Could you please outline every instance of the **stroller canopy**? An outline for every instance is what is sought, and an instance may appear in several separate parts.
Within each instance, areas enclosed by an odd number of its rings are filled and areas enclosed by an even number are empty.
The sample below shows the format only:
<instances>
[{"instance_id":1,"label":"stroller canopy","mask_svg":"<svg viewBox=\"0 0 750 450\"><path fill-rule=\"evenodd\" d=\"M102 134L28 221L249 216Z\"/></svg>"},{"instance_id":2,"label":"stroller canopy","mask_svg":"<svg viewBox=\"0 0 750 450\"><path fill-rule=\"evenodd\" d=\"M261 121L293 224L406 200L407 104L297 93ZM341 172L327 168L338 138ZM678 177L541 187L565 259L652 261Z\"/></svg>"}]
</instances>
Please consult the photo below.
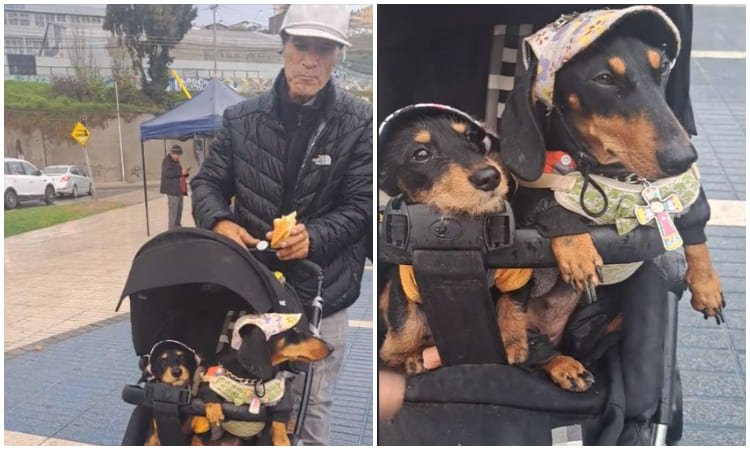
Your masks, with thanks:
<instances>
[{"instance_id":1,"label":"stroller canopy","mask_svg":"<svg viewBox=\"0 0 750 450\"><path fill-rule=\"evenodd\" d=\"M186 228L163 233L148 241L136 254L117 309L125 297L130 297L132 330L134 345L137 355L147 354L152 345L162 339L179 339L204 354L213 352L228 310L264 313L269 311L291 313L303 312L302 306L294 292L276 279L273 273L250 253L231 240L208 230Z\"/></svg>"}]
</instances>

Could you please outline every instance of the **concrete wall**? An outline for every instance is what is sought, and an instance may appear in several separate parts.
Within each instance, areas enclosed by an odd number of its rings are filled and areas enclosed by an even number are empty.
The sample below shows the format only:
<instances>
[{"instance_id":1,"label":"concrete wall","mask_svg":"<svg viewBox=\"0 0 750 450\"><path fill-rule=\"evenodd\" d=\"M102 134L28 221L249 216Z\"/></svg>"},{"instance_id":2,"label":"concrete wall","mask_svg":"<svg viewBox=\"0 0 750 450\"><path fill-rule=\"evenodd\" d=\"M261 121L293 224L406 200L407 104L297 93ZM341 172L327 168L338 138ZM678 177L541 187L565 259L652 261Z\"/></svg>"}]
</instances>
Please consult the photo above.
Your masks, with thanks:
<instances>
[{"instance_id":1,"label":"concrete wall","mask_svg":"<svg viewBox=\"0 0 750 450\"><path fill-rule=\"evenodd\" d=\"M19 141L25 159L41 169L45 166L57 164L75 164L86 167L83 148L69 136L78 118L56 118L33 115L26 117L21 113L6 113L4 131L5 157L17 157L16 142ZM88 153L95 182L123 182L116 114L105 113L89 115L88 123L91 134L87 146ZM126 182L134 183L141 182L142 165L140 141L140 124L154 117L151 113L121 116L122 144ZM145 141L146 176L149 181L159 181L161 172L161 162L164 157L164 141L160 140ZM193 175L197 172L198 165L193 148L192 140L184 142L167 140L166 145L168 150L174 143L179 143L184 151L181 161L183 167L191 166Z\"/></svg>"}]
</instances>

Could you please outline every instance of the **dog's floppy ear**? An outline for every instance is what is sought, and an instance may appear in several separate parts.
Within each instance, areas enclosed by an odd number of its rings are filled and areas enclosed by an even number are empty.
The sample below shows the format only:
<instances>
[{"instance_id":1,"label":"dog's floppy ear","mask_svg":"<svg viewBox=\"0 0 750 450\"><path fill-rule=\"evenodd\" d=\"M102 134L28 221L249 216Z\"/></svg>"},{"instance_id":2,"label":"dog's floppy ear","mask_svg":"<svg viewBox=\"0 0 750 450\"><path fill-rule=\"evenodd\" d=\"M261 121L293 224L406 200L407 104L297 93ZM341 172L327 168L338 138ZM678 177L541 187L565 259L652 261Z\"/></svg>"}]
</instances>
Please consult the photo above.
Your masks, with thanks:
<instances>
[{"instance_id":1,"label":"dog's floppy ear","mask_svg":"<svg viewBox=\"0 0 750 450\"><path fill-rule=\"evenodd\" d=\"M538 179L542 173L546 156L546 148L541 125L537 119L531 90L534 77L537 70L537 58L532 58L528 68L522 76L515 79L514 87L509 96L501 119L500 130L500 136L501 158L508 169L522 180L531 181Z\"/></svg>"},{"instance_id":2,"label":"dog's floppy ear","mask_svg":"<svg viewBox=\"0 0 750 450\"><path fill-rule=\"evenodd\" d=\"M401 193L401 189L397 185L395 174L388 176L389 171L387 171L385 167L386 163L379 161L378 182L378 187L391 197L393 197ZM383 157L379 157L379 160L386 159Z\"/></svg>"},{"instance_id":3,"label":"dog's floppy ear","mask_svg":"<svg viewBox=\"0 0 750 450\"><path fill-rule=\"evenodd\" d=\"M271 362L273 367L286 361L292 361L315 362L327 358L334 349L323 340L310 335L297 342L291 342L285 339L271 357Z\"/></svg>"}]
</instances>

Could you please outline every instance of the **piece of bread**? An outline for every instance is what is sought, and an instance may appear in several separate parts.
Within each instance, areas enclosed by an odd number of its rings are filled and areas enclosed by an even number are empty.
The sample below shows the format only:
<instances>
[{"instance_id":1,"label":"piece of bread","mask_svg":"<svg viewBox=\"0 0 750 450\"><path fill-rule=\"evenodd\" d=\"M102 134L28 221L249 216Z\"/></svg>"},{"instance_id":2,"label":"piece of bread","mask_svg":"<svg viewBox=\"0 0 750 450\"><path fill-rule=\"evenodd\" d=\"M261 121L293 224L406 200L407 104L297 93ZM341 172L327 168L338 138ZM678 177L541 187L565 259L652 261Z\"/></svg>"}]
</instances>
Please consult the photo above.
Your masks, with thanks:
<instances>
[{"instance_id":1,"label":"piece of bread","mask_svg":"<svg viewBox=\"0 0 750 450\"><path fill-rule=\"evenodd\" d=\"M296 211L289 214L273 220L273 231L270 244L271 248L277 248L281 242L289 237L292 229L296 224Z\"/></svg>"}]
</instances>

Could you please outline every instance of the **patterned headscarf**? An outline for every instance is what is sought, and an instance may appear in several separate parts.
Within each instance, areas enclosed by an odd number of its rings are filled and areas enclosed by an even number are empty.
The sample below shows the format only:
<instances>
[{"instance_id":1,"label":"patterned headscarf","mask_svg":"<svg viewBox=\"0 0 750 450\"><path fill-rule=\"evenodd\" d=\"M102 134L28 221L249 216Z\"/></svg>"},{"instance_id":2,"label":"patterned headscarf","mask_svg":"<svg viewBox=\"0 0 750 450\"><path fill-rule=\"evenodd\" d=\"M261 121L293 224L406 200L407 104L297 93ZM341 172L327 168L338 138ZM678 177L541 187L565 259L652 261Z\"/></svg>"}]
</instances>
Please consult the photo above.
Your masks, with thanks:
<instances>
[{"instance_id":1,"label":"patterned headscarf","mask_svg":"<svg viewBox=\"0 0 750 450\"><path fill-rule=\"evenodd\" d=\"M233 329L231 342L230 346L236 350L240 348L242 341L240 334L240 330L246 325L254 325L260 328L264 332L267 341L274 335L284 332L294 327L300 321L302 313L292 314L270 313L260 314L261 315L248 314L243 316L238 319Z\"/></svg>"},{"instance_id":2,"label":"patterned headscarf","mask_svg":"<svg viewBox=\"0 0 750 450\"><path fill-rule=\"evenodd\" d=\"M652 6L633 6L624 9L602 10L596 10L575 14L563 15L556 21L548 25L524 40L523 53L525 62L528 66L530 59L530 50L536 56L538 63L534 86L534 98L546 105L548 109L552 107L555 76L557 71L575 56L584 50L624 18L639 15L653 15L662 20L666 28L674 34L674 54L670 55L673 65L679 51L681 43L679 32L676 26L662 10Z\"/></svg>"}]
</instances>

